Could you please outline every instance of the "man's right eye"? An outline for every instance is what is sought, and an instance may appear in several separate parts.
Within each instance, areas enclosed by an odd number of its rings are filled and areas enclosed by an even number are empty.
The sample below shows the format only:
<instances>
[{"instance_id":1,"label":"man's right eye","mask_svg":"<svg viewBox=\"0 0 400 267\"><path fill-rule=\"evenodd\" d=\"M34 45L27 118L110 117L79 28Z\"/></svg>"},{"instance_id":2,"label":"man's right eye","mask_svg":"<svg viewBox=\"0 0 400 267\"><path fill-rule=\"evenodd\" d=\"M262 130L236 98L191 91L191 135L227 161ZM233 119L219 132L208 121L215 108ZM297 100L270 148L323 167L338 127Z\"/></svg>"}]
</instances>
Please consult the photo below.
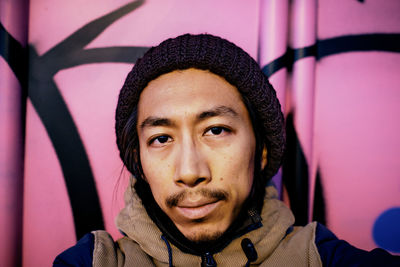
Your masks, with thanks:
<instances>
[{"instance_id":1,"label":"man's right eye","mask_svg":"<svg viewBox=\"0 0 400 267\"><path fill-rule=\"evenodd\" d=\"M172 140L171 139L169 136L165 135L160 135L162 136L158 136L150 140L149 144L152 145L157 145L164 144Z\"/></svg>"}]
</instances>

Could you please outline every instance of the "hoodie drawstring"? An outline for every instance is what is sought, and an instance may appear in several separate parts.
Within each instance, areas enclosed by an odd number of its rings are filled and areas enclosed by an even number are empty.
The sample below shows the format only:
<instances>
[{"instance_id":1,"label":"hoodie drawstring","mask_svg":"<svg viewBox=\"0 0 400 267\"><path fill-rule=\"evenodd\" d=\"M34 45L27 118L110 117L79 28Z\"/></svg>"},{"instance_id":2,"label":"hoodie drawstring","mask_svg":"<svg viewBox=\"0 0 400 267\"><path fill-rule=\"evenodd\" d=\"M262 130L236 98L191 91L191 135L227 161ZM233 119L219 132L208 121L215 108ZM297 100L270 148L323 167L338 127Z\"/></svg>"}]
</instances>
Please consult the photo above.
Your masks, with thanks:
<instances>
[{"instance_id":1,"label":"hoodie drawstring","mask_svg":"<svg viewBox=\"0 0 400 267\"><path fill-rule=\"evenodd\" d=\"M241 242L241 246L248 260L245 266L250 266L250 263L257 260L258 256L257 252L253 244L250 239L246 238L244 238ZM213 266L217 266L217 265L211 253L207 252L202 257L202 266L208 266L212 267ZM167 239L164 235L161 235L161 239L165 242L167 249L168 253L169 267L173 267L172 253L172 249L170 244Z\"/></svg>"},{"instance_id":2,"label":"hoodie drawstring","mask_svg":"<svg viewBox=\"0 0 400 267\"><path fill-rule=\"evenodd\" d=\"M241 246L248 260L245 266L250 266L250 263L257 260L258 256L257 252L253 244L250 239L246 238L244 238L241 242Z\"/></svg>"},{"instance_id":3,"label":"hoodie drawstring","mask_svg":"<svg viewBox=\"0 0 400 267\"><path fill-rule=\"evenodd\" d=\"M172 267L173 267L172 260L172 250L170 245L167 239L164 235L161 235L161 238L165 243L167 247L169 260L169 266Z\"/></svg>"},{"instance_id":4,"label":"hoodie drawstring","mask_svg":"<svg viewBox=\"0 0 400 267\"><path fill-rule=\"evenodd\" d=\"M202 261L201 266L204 267L216 267L217 265L211 253L207 252L202 256Z\"/></svg>"}]
</instances>

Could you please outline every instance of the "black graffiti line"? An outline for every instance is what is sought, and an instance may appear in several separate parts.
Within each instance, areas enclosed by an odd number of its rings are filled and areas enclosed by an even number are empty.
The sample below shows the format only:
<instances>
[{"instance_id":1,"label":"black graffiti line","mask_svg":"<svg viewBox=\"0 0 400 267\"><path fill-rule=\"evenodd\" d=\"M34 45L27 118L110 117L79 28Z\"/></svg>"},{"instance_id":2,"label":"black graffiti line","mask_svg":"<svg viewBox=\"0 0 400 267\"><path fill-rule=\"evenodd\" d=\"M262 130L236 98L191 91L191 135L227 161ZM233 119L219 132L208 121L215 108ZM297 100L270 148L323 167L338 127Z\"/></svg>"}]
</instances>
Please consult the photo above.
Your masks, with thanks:
<instances>
[{"instance_id":1,"label":"black graffiti line","mask_svg":"<svg viewBox=\"0 0 400 267\"><path fill-rule=\"evenodd\" d=\"M104 62L108 59L112 62L133 62L149 48L143 47L114 47L89 49L83 50L84 47L92 41L111 24L123 16L131 12L135 9L142 5L144 1L140 0L129 3L114 11L89 23L81 28L41 56L35 58L38 66L43 65L48 66L51 73L55 73L64 68L84 64L100 62ZM26 89L27 85L28 49L24 47L14 38L9 34L0 22L0 54L6 61L22 85ZM70 59L71 55L78 55L83 57L79 60L76 56L72 56L73 60ZM111 56L117 56L117 58L112 59Z\"/></svg>"},{"instance_id":2,"label":"black graffiti line","mask_svg":"<svg viewBox=\"0 0 400 267\"><path fill-rule=\"evenodd\" d=\"M352 35L335 37L327 39L319 40L313 45L296 49L288 48L284 55L279 57L267 64L262 69L267 76L270 76L281 69L286 68L290 71L294 63L299 60L308 57L314 57L318 60L333 55L349 52L376 51L393 52L400 53L400 34L396 33L387 34L383 33L374 33L372 34Z\"/></svg>"},{"instance_id":3,"label":"black graffiti line","mask_svg":"<svg viewBox=\"0 0 400 267\"><path fill-rule=\"evenodd\" d=\"M309 186L308 173L308 164L301 146L294 124L293 114L289 113L286 119L286 149L282 169L282 180L288 192L291 210L292 210L295 217L295 225L306 225L308 222Z\"/></svg>"},{"instance_id":4,"label":"black graffiti line","mask_svg":"<svg viewBox=\"0 0 400 267\"><path fill-rule=\"evenodd\" d=\"M104 229L104 224L93 177L85 150L78 134L71 116L52 78L48 80L41 80L36 78L29 79L30 87L38 89L32 95L32 91L28 91L30 98L44 125L54 147L62 169L64 177L72 177L76 179L65 179L73 213L75 231L78 238L87 232L94 229ZM24 57L26 53L26 49L19 44L1 25L2 46L1 53L20 82L23 89L25 92L28 86L25 82L27 74L27 65ZM33 62L38 62L34 58L38 58L37 53L33 50L29 53ZM74 191L68 190L71 186L78 189ZM69 163L74 166L76 168L70 168ZM22 69L20 66L26 66ZM63 118L60 124L60 118ZM32 70L36 70L35 66Z\"/></svg>"},{"instance_id":5,"label":"black graffiti line","mask_svg":"<svg viewBox=\"0 0 400 267\"><path fill-rule=\"evenodd\" d=\"M326 202L324 196L324 189L323 189L321 173L319 167L318 168L316 173L315 182L314 194L313 207L313 211L312 215L313 221L316 221L324 225L326 225Z\"/></svg>"},{"instance_id":6,"label":"black graffiti line","mask_svg":"<svg viewBox=\"0 0 400 267\"><path fill-rule=\"evenodd\" d=\"M73 53L65 60L61 63L57 63L60 70L77 66L86 64L101 63L111 63L109 62L118 63L128 63L132 64L140 57L150 48L147 47L109 47L105 48L98 48L88 49L80 51Z\"/></svg>"},{"instance_id":7,"label":"black graffiti line","mask_svg":"<svg viewBox=\"0 0 400 267\"><path fill-rule=\"evenodd\" d=\"M345 36L341 36L324 40L318 41L317 46L317 59L319 60L325 57L336 54L348 52L376 51L394 52L400 53L400 33L374 33L372 34L353 35Z\"/></svg>"},{"instance_id":8,"label":"black graffiti line","mask_svg":"<svg viewBox=\"0 0 400 267\"><path fill-rule=\"evenodd\" d=\"M30 59L29 96L49 135L57 154L63 173L73 213L76 236L80 238L86 233L96 229L104 229L102 212L91 167L84 146L68 108L53 80L54 74L58 72L70 58L77 58L72 55L77 54L112 23L141 5L144 1L137 1L128 4L106 15L87 24L40 57L36 53L32 47L30 51Z\"/></svg>"},{"instance_id":9,"label":"black graffiti line","mask_svg":"<svg viewBox=\"0 0 400 267\"><path fill-rule=\"evenodd\" d=\"M63 173L73 213L76 236L80 238L86 233L96 229L104 229L104 225L100 203L91 167L84 146L68 108L53 80L54 74L58 72L70 58L77 58L72 55L77 54L112 23L122 16L127 14L139 6L144 1L136 1L128 4L86 25L77 31L43 55L40 58L32 48L30 52L30 59L29 96L49 135L57 154Z\"/></svg>"},{"instance_id":10,"label":"black graffiti line","mask_svg":"<svg viewBox=\"0 0 400 267\"><path fill-rule=\"evenodd\" d=\"M29 83L29 88L35 88L35 91L28 90L28 95L43 124L56 152L63 174L73 214L76 235L78 239L86 233L96 229L104 229L104 225L101 208L92 171L87 154L75 124L66 104L59 91L52 77L44 77L39 75L35 75L37 71L44 71L47 69L42 68L36 70L32 68ZM35 52L32 48L30 52L31 57L35 57Z\"/></svg>"},{"instance_id":11,"label":"black graffiti line","mask_svg":"<svg viewBox=\"0 0 400 267\"><path fill-rule=\"evenodd\" d=\"M104 229L103 219L94 179L88 158L84 147L70 113L53 79L54 74L64 65L56 62L63 62L72 54L76 53L93 39L115 20L136 8L144 1L137 1L126 5L119 9L83 27L45 54L39 57L34 49L30 48L30 63L29 96L49 136L61 165L74 217L75 230L77 238L94 229ZM28 66L19 60L25 49L1 26L1 39L2 43L1 53L26 90L27 84L23 82L23 77L27 73L18 66ZM134 52L139 55L134 46L129 49L105 49L109 51L117 51ZM89 63L85 60L80 63ZM104 52L100 48L99 53ZM87 54L91 53L90 48ZM142 51L143 47L138 49Z\"/></svg>"},{"instance_id":12,"label":"black graffiti line","mask_svg":"<svg viewBox=\"0 0 400 267\"><path fill-rule=\"evenodd\" d=\"M328 56L347 52L370 51L400 52L400 34L370 34L368 35L363 35L343 36L319 41L314 45L298 49L290 49L282 56L276 59L264 67L263 71L269 76L281 69L286 67L290 71L293 64L298 60L308 57L314 56L318 60ZM292 209L295 215L297 224L303 224L308 221L308 178L307 163L305 160L301 145L298 141L296 132L292 126L287 126L287 139L288 143L287 156L283 166L283 181L287 189ZM315 188L314 210L313 217L323 222L326 220L322 185L319 171L318 170ZM292 121L291 115L288 115L287 122Z\"/></svg>"},{"instance_id":13,"label":"black graffiti line","mask_svg":"<svg viewBox=\"0 0 400 267\"><path fill-rule=\"evenodd\" d=\"M84 50L84 47L94 40L97 37L109 26L123 16L128 14L136 9L142 5L144 1L142 0L138 0L127 4L111 12L110 13L92 21L85 25L63 40L40 57L40 61L44 64L50 67L56 71L60 70L62 68L58 64L62 65L64 60L68 60L70 56L80 51Z\"/></svg>"},{"instance_id":14,"label":"black graffiti line","mask_svg":"<svg viewBox=\"0 0 400 267\"><path fill-rule=\"evenodd\" d=\"M4 59L7 63L13 72L20 83L22 87L25 91L27 87L28 55L27 48L22 46L12 35L8 33L2 23L0 23L0 54Z\"/></svg>"}]
</instances>

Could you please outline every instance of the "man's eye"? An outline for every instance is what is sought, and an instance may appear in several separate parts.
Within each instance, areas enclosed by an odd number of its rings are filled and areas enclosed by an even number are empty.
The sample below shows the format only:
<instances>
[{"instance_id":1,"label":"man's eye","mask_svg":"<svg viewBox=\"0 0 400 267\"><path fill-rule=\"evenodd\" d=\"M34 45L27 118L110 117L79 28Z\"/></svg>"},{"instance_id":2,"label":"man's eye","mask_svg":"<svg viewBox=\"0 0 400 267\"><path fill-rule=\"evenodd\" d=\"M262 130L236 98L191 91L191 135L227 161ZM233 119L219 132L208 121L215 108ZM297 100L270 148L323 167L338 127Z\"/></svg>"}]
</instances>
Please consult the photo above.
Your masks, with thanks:
<instances>
[{"instance_id":1,"label":"man's eye","mask_svg":"<svg viewBox=\"0 0 400 267\"><path fill-rule=\"evenodd\" d=\"M205 135L221 135L221 134L230 132L230 130L224 127L221 127L218 126L210 128L206 131Z\"/></svg>"},{"instance_id":2,"label":"man's eye","mask_svg":"<svg viewBox=\"0 0 400 267\"><path fill-rule=\"evenodd\" d=\"M159 144L163 144L168 142L172 139L168 136L164 135L156 137L152 139L151 139L149 143L152 144L156 145Z\"/></svg>"}]
</instances>

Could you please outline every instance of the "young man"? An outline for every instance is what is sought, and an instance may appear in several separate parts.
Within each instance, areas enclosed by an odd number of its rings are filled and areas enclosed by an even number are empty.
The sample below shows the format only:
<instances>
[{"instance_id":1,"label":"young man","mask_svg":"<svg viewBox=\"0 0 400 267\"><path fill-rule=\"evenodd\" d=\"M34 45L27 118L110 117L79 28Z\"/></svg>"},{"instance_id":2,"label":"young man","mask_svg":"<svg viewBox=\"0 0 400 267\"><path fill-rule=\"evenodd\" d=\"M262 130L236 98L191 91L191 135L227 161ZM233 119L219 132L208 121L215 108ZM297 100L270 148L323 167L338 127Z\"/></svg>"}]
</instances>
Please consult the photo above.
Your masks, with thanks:
<instances>
[{"instance_id":1,"label":"young man","mask_svg":"<svg viewBox=\"0 0 400 267\"><path fill-rule=\"evenodd\" d=\"M357 264L384 266L399 264L399 259L379 249L368 252L357 249L338 239L322 225L311 223L304 227L293 227L294 218L291 212L277 197L276 190L268 182L279 169L283 155L285 140L283 117L275 92L256 62L243 50L226 40L210 35L191 35L187 34L163 42L159 46L151 48L135 65L129 74L120 93L116 114L116 128L117 142L121 157L126 167L134 176L125 196L126 206L117 217L117 226L126 236L116 242L104 231L96 231L87 235L74 246L57 257L54 266L247 266L251 265L272 266L346 266Z\"/></svg>"}]
</instances>

